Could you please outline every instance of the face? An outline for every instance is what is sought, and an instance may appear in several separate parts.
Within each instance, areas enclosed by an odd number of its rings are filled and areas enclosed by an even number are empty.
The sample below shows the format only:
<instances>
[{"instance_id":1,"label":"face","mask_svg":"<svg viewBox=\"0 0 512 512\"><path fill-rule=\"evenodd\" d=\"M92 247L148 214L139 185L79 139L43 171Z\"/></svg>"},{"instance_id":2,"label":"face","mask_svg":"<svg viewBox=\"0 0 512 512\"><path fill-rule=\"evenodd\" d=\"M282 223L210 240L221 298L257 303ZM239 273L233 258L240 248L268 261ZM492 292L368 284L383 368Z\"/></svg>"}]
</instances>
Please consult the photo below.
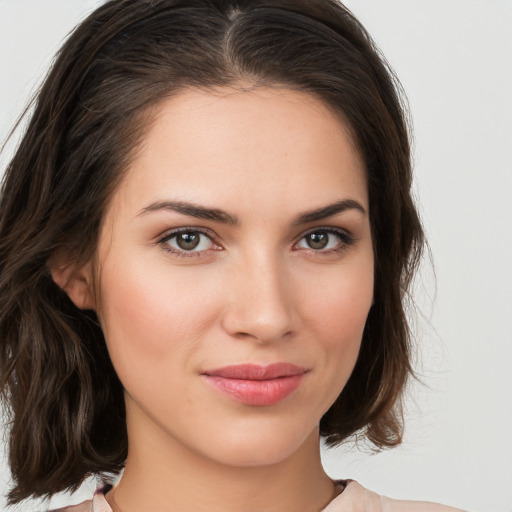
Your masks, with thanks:
<instances>
[{"instance_id":1,"label":"face","mask_svg":"<svg viewBox=\"0 0 512 512\"><path fill-rule=\"evenodd\" d=\"M320 101L304 93L262 88L243 93L228 88L211 91L188 90L163 103L122 183L116 191L104 219L98 251L95 304L115 369L126 391L129 436L156 437L225 464L253 466L277 462L293 454L318 428L318 422L342 390L354 367L373 294L373 258L366 179L362 161L342 122Z\"/></svg>"}]
</instances>

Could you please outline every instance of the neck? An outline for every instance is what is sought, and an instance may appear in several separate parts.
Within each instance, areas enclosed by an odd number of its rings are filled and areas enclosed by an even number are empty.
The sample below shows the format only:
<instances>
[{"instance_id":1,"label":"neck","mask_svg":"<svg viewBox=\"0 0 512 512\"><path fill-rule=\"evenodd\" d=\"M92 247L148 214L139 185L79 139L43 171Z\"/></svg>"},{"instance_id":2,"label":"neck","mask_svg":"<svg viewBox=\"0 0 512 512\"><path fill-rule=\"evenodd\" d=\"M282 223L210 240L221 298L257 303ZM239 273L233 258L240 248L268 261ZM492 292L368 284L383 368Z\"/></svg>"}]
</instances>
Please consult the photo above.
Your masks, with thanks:
<instances>
[{"instance_id":1,"label":"neck","mask_svg":"<svg viewBox=\"0 0 512 512\"><path fill-rule=\"evenodd\" d=\"M129 452L124 473L118 485L108 494L107 498L114 512L131 512L143 510L157 510L161 512L190 511L227 512L281 512L286 509L308 512L318 512L330 502L334 494L334 485L321 466L319 435L317 430L311 433L298 449L288 457L271 464L245 467L225 465L193 451L161 432L146 432L142 435L131 435L129 427Z\"/></svg>"}]
</instances>

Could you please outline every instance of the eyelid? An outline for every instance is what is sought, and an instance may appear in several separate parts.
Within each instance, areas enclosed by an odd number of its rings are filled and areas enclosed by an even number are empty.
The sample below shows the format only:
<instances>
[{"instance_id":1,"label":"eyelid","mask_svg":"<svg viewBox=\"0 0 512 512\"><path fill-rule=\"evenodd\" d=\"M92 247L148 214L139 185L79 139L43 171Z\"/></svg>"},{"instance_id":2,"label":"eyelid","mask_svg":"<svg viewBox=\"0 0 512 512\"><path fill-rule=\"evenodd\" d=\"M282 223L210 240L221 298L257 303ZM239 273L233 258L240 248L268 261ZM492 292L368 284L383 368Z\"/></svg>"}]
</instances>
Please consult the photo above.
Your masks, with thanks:
<instances>
[{"instance_id":1,"label":"eyelid","mask_svg":"<svg viewBox=\"0 0 512 512\"><path fill-rule=\"evenodd\" d=\"M169 239L173 236L182 233L191 232L195 232L203 234L209 237L213 242L213 239L217 238L216 234L211 230L207 228L202 227L188 226L182 226L176 228L168 229L161 234L157 237L159 243L165 241Z\"/></svg>"},{"instance_id":2,"label":"eyelid","mask_svg":"<svg viewBox=\"0 0 512 512\"><path fill-rule=\"evenodd\" d=\"M326 232L338 236L341 246L333 249L321 250L309 249L312 252L320 254L323 253L335 252L346 248L352 245L356 242L356 238L351 232L346 229L338 227L332 226L317 226L312 228L301 234L297 240L294 245L295 250L302 250L295 246L302 240L307 236L314 233L321 232ZM308 249L302 249L307 251Z\"/></svg>"},{"instance_id":3,"label":"eyelid","mask_svg":"<svg viewBox=\"0 0 512 512\"><path fill-rule=\"evenodd\" d=\"M218 251L224 249L218 241L218 237L212 230L202 227L183 226L168 230L158 237L157 244L162 246L163 250L179 257L187 258L194 257L201 257L213 250ZM292 250L296 251L303 250L318 254L327 254L341 251L354 244L357 240L352 233L346 229L338 227L321 225L309 229L301 234L293 245ZM165 243L180 233L198 233L207 237L215 247L204 250L196 251L189 251L176 249ZM297 246L306 236L318 232L325 232L337 236L339 240L339 244L337 247L325 250L315 249L298 248Z\"/></svg>"},{"instance_id":4,"label":"eyelid","mask_svg":"<svg viewBox=\"0 0 512 512\"><path fill-rule=\"evenodd\" d=\"M158 237L157 244L161 246L163 250L176 256L185 258L200 257L212 250L217 251L223 248L218 242L216 234L210 229L201 227L183 226L182 227L174 228L166 231ZM192 251L180 250L172 247L165 243L181 233L198 233L207 237L215 247L204 250L196 251Z\"/></svg>"}]
</instances>

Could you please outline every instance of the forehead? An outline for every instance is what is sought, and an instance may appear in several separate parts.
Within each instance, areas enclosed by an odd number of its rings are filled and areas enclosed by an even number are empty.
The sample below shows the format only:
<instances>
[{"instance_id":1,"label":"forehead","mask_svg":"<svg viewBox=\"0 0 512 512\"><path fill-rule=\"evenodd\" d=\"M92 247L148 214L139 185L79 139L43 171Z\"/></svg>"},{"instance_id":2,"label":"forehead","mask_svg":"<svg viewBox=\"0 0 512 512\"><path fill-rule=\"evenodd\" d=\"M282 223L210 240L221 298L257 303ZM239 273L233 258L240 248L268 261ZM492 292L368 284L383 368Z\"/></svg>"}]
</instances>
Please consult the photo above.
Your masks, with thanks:
<instances>
[{"instance_id":1,"label":"forehead","mask_svg":"<svg viewBox=\"0 0 512 512\"><path fill-rule=\"evenodd\" d=\"M280 201L292 201L307 198L312 202L323 202L338 198L342 192L359 195L358 199L366 204L366 178L362 161L346 125L324 102L307 93L278 88L262 87L249 90L239 90L225 87L213 90L188 89L164 101L155 109L152 120L140 147L118 191L126 200L155 201L163 194L170 194L175 198L209 203L237 201L249 203L259 198L269 203L273 195L281 193Z\"/></svg>"}]
</instances>

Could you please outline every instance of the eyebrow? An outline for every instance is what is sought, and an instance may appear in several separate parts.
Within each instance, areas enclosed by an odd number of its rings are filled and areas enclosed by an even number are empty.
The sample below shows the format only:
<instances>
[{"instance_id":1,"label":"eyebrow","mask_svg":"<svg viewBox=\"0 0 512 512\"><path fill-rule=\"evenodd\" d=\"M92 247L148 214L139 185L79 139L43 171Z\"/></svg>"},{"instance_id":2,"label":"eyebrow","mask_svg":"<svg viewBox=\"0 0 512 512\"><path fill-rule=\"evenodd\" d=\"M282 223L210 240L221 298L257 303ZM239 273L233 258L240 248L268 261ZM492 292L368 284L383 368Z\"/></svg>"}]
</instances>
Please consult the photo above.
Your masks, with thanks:
<instances>
[{"instance_id":1,"label":"eyebrow","mask_svg":"<svg viewBox=\"0 0 512 512\"><path fill-rule=\"evenodd\" d=\"M142 215L146 213L164 210L176 212L185 215L197 218L211 220L220 223L234 225L238 223L238 217L230 214L220 209L200 206L192 203L180 201L157 201L142 209L138 215ZM348 210L354 210L366 215L366 210L358 201L351 199L346 199L332 203L326 206L305 212L296 217L292 224L297 225L301 225L325 219Z\"/></svg>"},{"instance_id":2,"label":"eyebrow","mask_svg":"<svg viewBox=\"0 0 512 512\"><path fill-rule=\"evenodd\" d=\"M161 210L173 211L181 214L203 219L211 220L226 224L238 224L238 217L231 215L224 211L216 208L210 208L196 205L192 203L177 201L158 201L142 209L138 215Z\"/></svg>"},{"instance_id":3,"label":"eyebrow","mask_svg":"<svg viewBox=\"0 0 512 512\"><path fill-rule=\"evenodd\" d=\"M366 216L366 210L358 201L351 199L345 199L326 206L306 212L298 216L294 222L295 225L299 225L325 219L348 210L355 210Z\"/></svg>"}]
</instances>

